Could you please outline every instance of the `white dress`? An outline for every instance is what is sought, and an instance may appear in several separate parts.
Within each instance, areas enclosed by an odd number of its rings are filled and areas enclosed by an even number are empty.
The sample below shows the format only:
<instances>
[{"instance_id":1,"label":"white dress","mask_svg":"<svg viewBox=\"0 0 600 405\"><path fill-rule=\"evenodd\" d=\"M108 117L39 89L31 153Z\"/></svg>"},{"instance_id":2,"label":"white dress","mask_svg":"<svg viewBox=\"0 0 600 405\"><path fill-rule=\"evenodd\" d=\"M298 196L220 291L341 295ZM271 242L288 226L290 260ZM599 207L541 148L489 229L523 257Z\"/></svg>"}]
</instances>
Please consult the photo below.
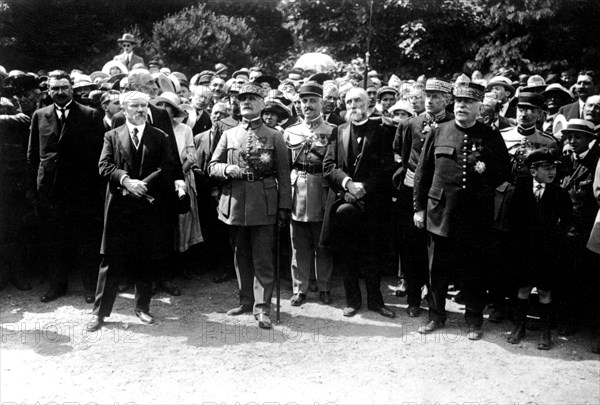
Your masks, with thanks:
<instances>
[{"instance_id":1,"label":"white dress","mask_svg":"<svg viewBox=\"0 0 600 405\"><path fill-rule=\"evenodd\" d=\"M185 178L188 194L190 198L190 210L184 214L179 214L178 222L178 226L175 237L175 250L179 252L185 252L193 245L204 241L203 240L198 212L196 186L193 171L191 170L185 174ZM195 150L191 128L184 124L179 123L173 127L174 131L180 159L182 163L189 156L195 156Z\"/></svg>"}]
</instances>

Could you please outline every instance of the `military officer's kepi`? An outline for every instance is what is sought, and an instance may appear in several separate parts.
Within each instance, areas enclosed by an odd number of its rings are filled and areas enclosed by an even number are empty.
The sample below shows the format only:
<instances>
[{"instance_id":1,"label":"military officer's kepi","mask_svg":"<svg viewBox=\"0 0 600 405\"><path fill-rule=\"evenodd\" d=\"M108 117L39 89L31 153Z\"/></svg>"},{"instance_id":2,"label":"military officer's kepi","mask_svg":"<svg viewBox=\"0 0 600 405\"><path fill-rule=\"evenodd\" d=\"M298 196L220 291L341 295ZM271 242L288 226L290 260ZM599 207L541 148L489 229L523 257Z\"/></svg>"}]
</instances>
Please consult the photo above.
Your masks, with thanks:
<instances>
[{"instance_id":1,"label":"military officer's kepi","mask_svg":"<svg viewBox=\"0 0 600 405\"><path fill-rule=\"evenodd\" d=\"M545 107L545 101L544 97L540 94L531 92L523 92L519 94L517 107L524 107L544 109Z\"/></svg>"},{"instance_id":2,"label":"military officer's kepi","mask_svg":"<svg viewBox=\"0 0 600 405\"><path fill-rule=\"evenodd\" d=\"M436 78L431 78L426 81L425 91L437 91L450 94L452 93L452 83L448 82L448 81Z\"/></svg>"},{"instance_id":3,"label":"military officer's kepi","mask_svg":"<svg viewBox=\"0 0 600 405\"><path fill-rule=\"evenodd\" d=\"M484 98L484 92L485 88L481 85L470 81L470 79L465 75L463 74L457 78L454 86L453 95L457 98L468 98L476 100L481 102Z\"/></svg>"},{"instance_id":4,"label":"military officer's kepi","mask_svg":"<svg viewBox=\"0 0 600 405\"><path fill-rule=\"evenodd\" d=\"M259 84L252 82L245 82L241 87L239 94L240 98L242 95L249 94L253 94L258 96L262 98L264 98L264 91L263 87Z\"/></svg>"},{"instance_id":5,"label":"military officer's kepi","mask_svg":"<svg viewBox=\"0 0 600 405\"><path fill-rule=\"evenodd\" d=\"M530 167L534 167L550 165L554 165L560 163L556 154L551 150L547 148L541 148L533 150L526 158L525 161L526 166Z\"/></svg>"},{"instance_id":6,"label":"military officer's kepi","mask_svg":"<svg viewBox=\"0 0 600 405\"><path fill-rule=\"evenodd\" d=\"M323 97L323 86L318 83L319 82L313 81L309 81L301 86L300 89L299 93L300 97L305 96L311 96Z\"/></svg>"}]
</instances>

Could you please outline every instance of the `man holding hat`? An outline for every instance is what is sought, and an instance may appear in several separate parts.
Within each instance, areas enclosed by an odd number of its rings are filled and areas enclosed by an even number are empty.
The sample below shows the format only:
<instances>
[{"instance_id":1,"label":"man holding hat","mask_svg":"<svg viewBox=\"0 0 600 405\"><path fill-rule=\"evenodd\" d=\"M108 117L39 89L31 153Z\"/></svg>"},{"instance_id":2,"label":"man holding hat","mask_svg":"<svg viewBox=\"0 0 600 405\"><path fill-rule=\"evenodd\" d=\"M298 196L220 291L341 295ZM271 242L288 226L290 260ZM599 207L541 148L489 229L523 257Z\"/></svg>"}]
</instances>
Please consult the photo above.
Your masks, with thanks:
<instances>
[{"instance_id":1,"label":"man holding hat","mask_svg":"<svg viewBox=\"0 0 600 405\"><path fill-rule=\"evenodd\" d=\"M591 233L598 209L598 204L594 195L593 184L596 167L600 158L600 144L592 122L579 119L570 119L562 132L567 141L571 144L573 154L569 155L563 155L561 159L567 175L562 181L561 186L568 191L573 207L573 223L568 235L567 251L569 259L566 272L571 276L563 278L560 288L561 304L559 310L559 333L563 335L573 334L578 326L580 308L589 306L589 302L583 303L580 297L585 297L587 301L597 298L597 291L600 286L597 262L597 255L586 248L587 241ZM597 308L599 303L596 299L589 308Z\"/></svg>"},{"instance_id":2,"label":"man holding hat","mask_svg":"<svg viewBox=\"0 0 600 405\"><path fill-rule=\"evenodd\" d=\"M239 95L242 119L239 125L224 132L216 148L208 167L209 175L224 182L218 208L219 219L229 226L230 238L233 249L240 293L240 305L227 313L231 315L238 315L252 311L260 328L269 329L273 326L269 317L275 274L273 263L273 251L275 231L275 225L280 227L287 223L291 206L291 185L287 149L279 132L264 125L260 116L264 103L263 87L258 84L249 82L242 85Z\"/></svg>"},{"instance_id":3,"label":"man holding hat","mask_svg":"<svg viewBox=\"0 0 600 405\"><path fill-rule=\"evenodd\" d=\"M393 163L393 154L389 141L393 135L392 129L368 117L369 96L363 88L354 87L347 92L345 100L347 109L346 118L347 122L333 130L323 163L325 178L331 186L327 198L320 243L322 247L333 249L339 252L342 263L346 305L342 312L343 316L353 317L362 306L362 297L359 281L359 275L363 274L366 284L368 309L388 318L394 318L396 314L385 305L380 289L381 279L380 257L384 248L379 233L385 212L389 210L390 193L389 178Z\"/></svg>"},{"instance_id":4,"label":"man holding hat","mask_svg":"<svg viewBox=\"0 0 600 405\"><path fill-rule=\"evenodd\" d=\"M132 70L134 65L139 64L144 64L143 58L133 53L133 48L138 42L133 35L129 33L125 33L121 38L117 40L119 46L123 49L123 53L115 56L112 60L118 61L122 63L126 66L128 70Z\"/></svg>"},{"instance_id":5,"label":"man holding hat","mask_svg":"<svg viewBox=\"0 0 600 405\"><path fill-rule=\"evenodd\" d=\"M418 116L402 122L398 127L393 145L395 152L401 156L401 165L393 177L393 181L398 192L398 198L396 202L401 237L399 247L402 273L406 284L408 305L407 312L410 317L416 317L420 314L421 290L428 280L427 237L426 232L414 226L413 215L413 200L414 178L422 148L426 137L443 122L451 121L454 117L451 113L446 113L446 108L451 98L452 86L450 82L435 78L429 78L425 86L426 99L425 106L426 110Z\"/></svg>"},{"instance_id":6,"label":"man holding hat","mask_svg":"<svg viewBox=\"0 0 600 405\"><path fill-rule=\"evenodd\" d=\"M309 286L310 272L315 269L316 278L320 301L329 305L332 300L330 292L331 287L330 282L333 266L331 253L318 245L323 222L326 198L329 188L323 177L323 161L329 142L329 138L335 126L325 121L322 115L323 87L316 82L308 82L301 86L299 94L304 117L303 121L286 129L284 136L287 147L291 150L292 170L291 176L292 190L291 236L293 296L291 300L291 306L300 306L305 302Z\"/></svg>"},{"instance_id":7,"label":"man holding hat","mask_svg":"<svg viewBox=\"0 0 600 405\"><path fill-rule=\"evenodd\" d=\"M95 255L100 235L101 192L97 164L102 147L102 137L104 130L99 112L73 101L73 90L69 75L62 70L49 73L48 93L54 103L33 113L32 117L28 151L27 155L33 183L37 182L37 197L38 211L42 220L49 254L49 268L50 288L41 298L41 302L50 302L67 293L70 262L82 271L86 302L92 302L96 281ZM73 261L67 259L74 254Z\"/></svg>"},{"instance_id":8,"label":"man holding hat","mask_svg":"<svg viewBox=\"0 0 600 405\"><path fill-rule=\"evenodd\" d=\"M98 164L101 175L108 181L104 211L104 229L101 248L102 260L100 265L92 320L87 324L87 330L92 331L102 328L105 318L110 316L116 296L120 277L129 276L135 280L134 314L145 324L151 324L155 322L149 311L153 280L173 246L173 233L165 235L163 227L164 212L161 206L171 201L172 185L170 172L175 165L169 140L162 131L146 123L150 96L138 91L132 91L121 94L120 99L127 123L104 134L104 144Z\"/></svg>"},{"instance_id":9,"label":"man holding hat","mask_svg":"<svg viewBox=\"0 0 600 405\"><path fill-rule=\"evenodd\" d=\"M457 271L466 305L465 317L469 328L468 339L477 340L482 338L483 311L486 303L486 273L494 214L494 190L508 178L509 162L506 147L499 133L476 121L480 106L484 96L484 87L470 81L465 74L457 79L453 93L455 97L455 120L439 124L426 138L414 180L414 220L416 227L428 231L429 274L430 285L429 302L429 323L418 330L424 334L431 333L444 326L446 319L445 302L449 282L453 276L453 272Z\"/></svg>"},{"instance_id":10,"label":"man holding hat","mask_svg":"<svg viewBox=\"0 0 600 405\"><path fill-rule=\"evenodd\" d=\"M512 182L522 179L529 180L530 176L529 171L524 162L527 155L536 149L542 148L546 148L557 151L557 142L553 137L537 129L536 124L542 117L545 106L545 102L544 97L540 94L528 92L523 92L519 94L517 106L517 127L502 132L502 136L511 157L512 165Z\"/></svg>"}]
</instances>

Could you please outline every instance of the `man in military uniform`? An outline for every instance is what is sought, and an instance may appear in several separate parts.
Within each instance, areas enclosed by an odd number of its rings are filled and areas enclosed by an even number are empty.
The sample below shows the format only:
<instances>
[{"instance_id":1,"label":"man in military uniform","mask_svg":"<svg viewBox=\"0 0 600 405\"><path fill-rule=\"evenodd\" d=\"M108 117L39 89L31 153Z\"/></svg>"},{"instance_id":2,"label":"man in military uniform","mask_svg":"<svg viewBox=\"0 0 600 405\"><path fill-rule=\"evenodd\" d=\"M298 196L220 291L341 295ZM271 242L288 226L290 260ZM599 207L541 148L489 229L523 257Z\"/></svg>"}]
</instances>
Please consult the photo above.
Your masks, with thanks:
<instances>
[{"instance_id":1,"label":"man in military uniform","mask_svg":"<svg viewBox=\"0 0 600 405\"><path fill-rule=\"evenodd\" d=\"M529 170L525 164L525 159L534 149L546 148L557 151L557 142L553 137L543 132L536 128L536 123L542 117L545 106L545 98L540 94L528 92L522 92L518 98L516 118L517 120L517 127L502 132L502 136L504 140L512 161L512 181L529 181L530 177Z\"/></svg>"},{"instance_id":2,"label":"man in military uniform","mask_svg":"<svg viewBox=\"0 0 600 405\"><path fill-rule=\"evenodd\" d=\"M475 120L485 93L483 86L472 82L463 74L458 78L453 93L455 97L455 120L440 124L426 137L414 181L414 220L416 227L428 230L429 271L430 290L429 299L429 323L419 328L419 332L426 334L443 327L446 319L445 303L448 286L453 270L457 269L466 305L465 317L469 328L468 338L475 341L482 338L483 311L486 301L485 271L494 215L494 191L508 176L509 163L507 150L499 133Z\"/></svg>"},{"instance_id":3,"label":"man in military uniform","mask_svg":"<svg viewBox=\"0 0 600 405\"><path fill-rule=\"evenodd\" d=\"M454 116L450 113L446 113L446 107L450 101L452 89L452 83L435 78L427 79L425 88L426 96L426 111L418 116L402 122L397 129L394 141L394 151L401 156L401 164L393 178L394 183L398 191L397 208L401 237L399 245L401 268L405 280L408 307L407 312L410 317L416 317L420 314L421 292L422 287L427 283L428 274L427 243L427 235L425 231L415 227L413 220L413 198L414 176L424 142L427 135L441 123L452 120Z\"/></svg>"},{"instance_id":4,"label":"man in military uniform","mask_svg":"<svg viewBox=\"0 0 600 405\"><path fill-rule=\"evenodd\" d=\"M242 121L239 125L224 132L216 148L208 167L208 171L211 176L224 182L218 208L219 219L229 226L230 238L234 253L234 259L240 292L240 305L227 313L231 315L237 315L252 311L258 321L258 327L268 329L272 327L269 314L275 274L272 248L274 243L275 225L282 226L288 221L291 204L291 189L289 165L286 146L280 133L264 125L260 117L264 103L263 87L254 83L244 83L239 94Z\"/></svg>"},{"instance_id":5,"label":"man in military uniform","mask_svg":"<svg viewBox=\"0 0 600 405\"><path fill-rule=\"evenodd\" d=\"M323 167L322 163L334 125L324 121L322 114L323 87L316 82L308 82L300 88L299 94L302 105L304 121L285 130L284 137L287 147L291 150L292 162L291 180L292 184L291 241L292 251L292 264L293 296L290 302L292 306L300 306L305 302L309 284L309 276L314 264L320 301L326 304L331 304L330 281L333 266L331 254L328 250L318 246L324 214L325 203L329 187L327 181L323 179Z\"/></svg>"}]
</instances>

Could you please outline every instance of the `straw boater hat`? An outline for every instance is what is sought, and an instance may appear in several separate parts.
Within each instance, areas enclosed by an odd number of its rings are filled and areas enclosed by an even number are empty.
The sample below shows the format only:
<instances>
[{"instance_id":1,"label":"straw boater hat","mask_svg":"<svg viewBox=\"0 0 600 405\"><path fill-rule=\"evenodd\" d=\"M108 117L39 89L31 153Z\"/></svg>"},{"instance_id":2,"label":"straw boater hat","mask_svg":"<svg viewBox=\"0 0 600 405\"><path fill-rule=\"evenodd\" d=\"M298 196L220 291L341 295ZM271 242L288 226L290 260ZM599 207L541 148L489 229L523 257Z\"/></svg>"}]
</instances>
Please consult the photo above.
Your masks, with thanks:
<instances>
[{"instance_id":1,"label":"straw boater hat","mask_svg":"<svg viewBox=\"0 0 600 405\"><path fill-rule=\"evenodd\" d=\"M534 75L529 77L527 81L527 85L523 88L523 91L530 92L538 93L542 93L546 88L547 86L546 82L542 76L538 75Z\"/></svg>"},{"instance_id":2,"label":"straw boater hat","mask_svg":"<svg viewBox=\"0 0 600 405\"><path fill-rule=\"evenodd\" d=\"M562 131L563 135L567 136L571 134L582 134L593 137L596 137L596 133L594 131L594 124L589 121L581 119L572 119L567 122L567 126Z\"/></svg>"}]
</instances>

